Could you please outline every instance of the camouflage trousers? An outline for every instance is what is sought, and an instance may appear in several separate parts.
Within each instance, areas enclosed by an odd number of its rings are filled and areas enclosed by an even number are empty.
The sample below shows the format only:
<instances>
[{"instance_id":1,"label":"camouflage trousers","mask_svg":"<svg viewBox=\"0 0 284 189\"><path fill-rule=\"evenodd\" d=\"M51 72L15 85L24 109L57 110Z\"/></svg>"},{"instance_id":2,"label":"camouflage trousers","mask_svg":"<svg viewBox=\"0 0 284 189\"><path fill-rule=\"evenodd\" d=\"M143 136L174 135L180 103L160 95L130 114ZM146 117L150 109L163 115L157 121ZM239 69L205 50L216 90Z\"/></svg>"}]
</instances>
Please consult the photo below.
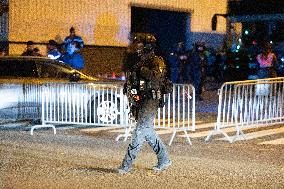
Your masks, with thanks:
<instances>
[{"instance_id":1,"label":"camouflage trousers","mask_svg":"<svg viewBox=\"0 0 284 189\"><path fill-rule=\"evenodd\" d=\"M147 141L148 143L152 148L155 153L156 153L158 161L158 165L162 164L168 161L169 161L168 153L167 153L165 145L163 143L159 137L156 133L153 127L154 127L153 123L157 110L159 102L158 100L146 100L142 102L142 103L138 113L138 118L136 126L132 135L132 140L127 149L127 151L122 163L122 168L128 169L131 168L133 163L137 156L137 155L141 148L144 141Z\"/></svg>"}]
</instances>

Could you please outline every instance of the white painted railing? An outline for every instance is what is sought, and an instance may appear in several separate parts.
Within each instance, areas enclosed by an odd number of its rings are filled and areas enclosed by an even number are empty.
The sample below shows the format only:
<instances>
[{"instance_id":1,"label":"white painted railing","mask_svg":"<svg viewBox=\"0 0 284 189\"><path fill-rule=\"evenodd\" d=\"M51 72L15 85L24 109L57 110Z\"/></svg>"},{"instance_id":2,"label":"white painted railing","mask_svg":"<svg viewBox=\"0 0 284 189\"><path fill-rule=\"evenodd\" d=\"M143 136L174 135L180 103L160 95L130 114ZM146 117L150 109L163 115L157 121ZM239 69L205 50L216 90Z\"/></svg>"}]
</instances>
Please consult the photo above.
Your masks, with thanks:
<instances>
[{"instance_id":1,"label":"white painted railing","mask_svg":"<svg viewBox=\"0 0 284 189\"><path fill-rule=\"evenodd\" d=\"M116 138L117 141L123 136L125 141L131 134L131 130L135 125L135 121L129 117L129 110L128 99L123 93L123 89L121 84L107 83L57 83L37 84L15 83L4 84L0 82L1 97L0 100L0 109L6 112L6 108L17 108L17 118L21 119L41 119L41 124L32 126L31 131L32 135L35 129L45 127L50 127L54 129L54 133L56 133L55 125L59 124L70 125L115 126L125 128L125 133ZM177 131L181 131L185 133L187 141L191 144L190 138L187 132L195 130L195 91L193 85L187 85L175 84L172 93L164 96L165 106L158 109L154 124L155 129L166 129L173 132L169 145L171 145Z\"/></svg>"},{"instance_id":2,"label":"white painted railing","mask_svg":"<svg viewBox=\"0 0 284 189\"><path fill-rule=\"evenodd\" d=\"M154 128L168 129L172 129L173 133L169 145L171 145L175 136L178 131L184 131L188 144L192 144L189 136L187 131L195 131L195 90L192 85L182 84L175 84L173 88L173 92L167 95L164 95L165 106L163 108L159 108L154 124Z\"/></svg>"},{"instance_id":3,"label":"white painted railing","mask_svg":"<svg viewBox=\"0 0 284 189\"><path fill-rule=\"evenodd\" d=\"M129 118L129 109L127 97L123 93L122 85L106 84L82 84L54 83L46 84L42 87L42 94L41 101L42 117L41 115L42 124L33 126L30 131L32 135L35 128L50 127L54 129L54 133L56 133L55 126L57 124L93 125L100 126L116 126L125 128L125 133L117 137L116 140L119 140L123 136L125 141L131 134L131 130L135 124L135 122ZM165 105L164 107L159 109L155 122L155 128L164 129L171 129L173 132L170 143L171 144L177 132L182 131L185 133L187 141L191 144L189 136L187 132L195 130L195 91L193 85L174 85L172 94L164 95Z\"/></svg>"},{"instance_id":4,"label":"white painted railing","mask_svg":"<svg viewBox=\"0 0 284 189\"><path fill-rule=\"evenodd\" d=\"M26 119L24 118L33 119L39 119L41 116L41 109L40 104L41 106L41 101L42 93L41 95L42 89L42 85L40 84L34 85L36 84L23 84L22 89L23 95L20 97L18 105L20 107L19 118L20 119Z\"/></svg>"},{"instance_id":5,"label":"white painted railing","mask_svg":"<svg viewBox=\"0 0 284 189\"><path fill-rule=\"evenodd\" d=\"M255 80L251 80L236 82L230 82L224 83L219 91L219 97L218 114L217 121L213 130L208 135L205 140L208 141L213 134L223 134L228 141L232 142L240 137L240 136L245 137L242 130L245 127L249 127L253 128L262 125L268 125L279 124L284 122L284 78L274 78ZM234 127L236 132L234 138L230 138L228 134L223 130L229 127Z\"/></svg>"},{"instance_id":6,"label":"white painted railing","mask_svg":"<svg viewBox=\"0 0 284 189\"><path fill-rule=\"evenodd\" d=\"M128 126L128 116L129 111L127 97L123 93L121 85L98 83L95 84L91 83L52 83L50 84L45 84L42 89L42 118L41 116L42 124L40 125L36 125L31 128L31 134L33 134L33 130L37 128L47 127L51 127L55 129L54 124L66 124L85 125L108 126L119 126L123 127Z\"/></svg>"},{"instance_id":7,"label":"white painted railing","mask_svg":"<svg viewBox=\"0 0 284 189\"><path fill-rule=\"evenodd\" d=\"M192 145L189 134L188 136L188 131L195 131L195 90L192 85L182 84L174 84L172 93L163 96L165 103L164 107L158 109L156 117L154 121L154 129L164 129L171 130L173 133L170 140L169 145L171 145L175 136L178 131L183 131L185 134L187 142ZM119 135L116 139L117 141L123 136L125 142L130 135L131 137L131 130L134 126L136 121L130 120L129 125L124 134Z\"/></svg>"},{"instance_id":8,"label":"white painted railing","mask_svg":"<svg viewBox=\"0 0 284 189\"><path fill-rule=\"evenodd\" d=\"M41 112L40 113L41 95L41 85L25 83L7 83L6 84L7 80L0 80L0 102L1 118L21 120L22 119L35 119L40 118Z\"/></svg>"}]
</instances>

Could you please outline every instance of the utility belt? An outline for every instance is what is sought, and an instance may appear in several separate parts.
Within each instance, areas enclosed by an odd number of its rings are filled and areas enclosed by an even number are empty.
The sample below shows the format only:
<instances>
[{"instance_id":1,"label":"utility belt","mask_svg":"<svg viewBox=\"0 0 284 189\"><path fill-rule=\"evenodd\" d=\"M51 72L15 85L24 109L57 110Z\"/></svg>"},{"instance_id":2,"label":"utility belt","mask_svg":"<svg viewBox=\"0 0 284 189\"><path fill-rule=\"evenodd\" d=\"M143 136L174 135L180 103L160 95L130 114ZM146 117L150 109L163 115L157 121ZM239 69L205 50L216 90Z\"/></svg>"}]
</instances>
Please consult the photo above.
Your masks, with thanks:
<instances>
[{"instance_id":1,"label":"utility belt","mask_svg":"<svg viewBox=\"0 0 284 189\"><path fill-rule=\"evenodd\" d=\"M141 100L150 99L162 99L162 94L160 89L155 89L152 82L151 81L139 80L137 80L139 81L133 84L133 82L130 86L124 85L124 95L127 90L128 92L128 96L132 97L132 99L136 102L140 102ZM131 88L128 88L129 87Z\"/></svg>"},{"instance_id":2,"label":"utility belt","mask_svg":"<svg viewBox=\"0 0 284 189\"><path fill-rule=\"evenodd\" d=\"M153 99L158 100L162 99L161 89L160 91L160 89L156 90L155 89L151 89L140 91L139 91L135 89L131 89L131 95L134 101L139 102L139 101Z\"/></svg>"}]
</instances>

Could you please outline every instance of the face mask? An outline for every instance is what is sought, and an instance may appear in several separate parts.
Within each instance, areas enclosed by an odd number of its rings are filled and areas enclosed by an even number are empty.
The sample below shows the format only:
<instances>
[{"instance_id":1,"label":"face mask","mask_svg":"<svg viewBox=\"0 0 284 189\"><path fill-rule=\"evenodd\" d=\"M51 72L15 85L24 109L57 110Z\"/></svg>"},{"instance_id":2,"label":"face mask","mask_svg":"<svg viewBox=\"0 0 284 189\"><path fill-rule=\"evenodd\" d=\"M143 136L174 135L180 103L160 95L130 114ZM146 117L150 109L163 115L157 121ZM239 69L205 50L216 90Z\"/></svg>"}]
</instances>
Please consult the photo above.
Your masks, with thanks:
<instances>
[{"instance_id":1,"label":"face mask","mask_svg":"<svg viewBox=\"0 0 284 189\"><path fill-rule=\"evenodd\" d=\"M68 45L67 49L67 53L71 55L72 54L74 53L76 49L75 45L71 44L69 45Z\"/></svg>"},{"instance_id":2,"label":"face mask","mask_svg":"<svg viewBox=\"0 0 284 189\"><path fill-rule=\"evenodd\" d=\"M138 43L136 48L136 52L137 52L139 56L141 56L143 52L144 45L142 43Z\"/></svg>"},{"instance_id":3,"label":"face mask","mask_svg":"<svg viewBox=\"0 0 284 189\"><path fill-rule=\"evenodd\" d=\"M139 49L135 52L137 52L138 56L142 56L142 52L144 52L140 49Z\"/></svg>"}]
</instances>

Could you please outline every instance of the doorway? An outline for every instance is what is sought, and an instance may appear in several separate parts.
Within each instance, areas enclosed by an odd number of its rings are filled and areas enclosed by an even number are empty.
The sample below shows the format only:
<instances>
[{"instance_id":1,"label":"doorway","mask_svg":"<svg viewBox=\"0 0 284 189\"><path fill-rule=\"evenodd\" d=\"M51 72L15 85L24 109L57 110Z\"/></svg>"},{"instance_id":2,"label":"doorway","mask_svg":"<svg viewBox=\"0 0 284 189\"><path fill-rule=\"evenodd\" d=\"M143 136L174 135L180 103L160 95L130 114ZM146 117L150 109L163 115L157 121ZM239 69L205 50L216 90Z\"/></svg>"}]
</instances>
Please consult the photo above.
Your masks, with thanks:
<instances>
[{"instance_id":1,"label":"doorway","mask_svg":"<svg viewBox=\"0 0 284 189\"><path fill-rule=\"evenodd\" d=\"M150 33L154 35L157 39L157 43L160 48L161 53L165 56L169 53L172 48L179 42L181 41L185 42L186 47L189 47L191 45L190 40L190 13L186 12L171 11L165 10L156 9L148 8L144 8L132 6L131 9L131 32L135 32Z\"/></svg>"}]
</instances>

